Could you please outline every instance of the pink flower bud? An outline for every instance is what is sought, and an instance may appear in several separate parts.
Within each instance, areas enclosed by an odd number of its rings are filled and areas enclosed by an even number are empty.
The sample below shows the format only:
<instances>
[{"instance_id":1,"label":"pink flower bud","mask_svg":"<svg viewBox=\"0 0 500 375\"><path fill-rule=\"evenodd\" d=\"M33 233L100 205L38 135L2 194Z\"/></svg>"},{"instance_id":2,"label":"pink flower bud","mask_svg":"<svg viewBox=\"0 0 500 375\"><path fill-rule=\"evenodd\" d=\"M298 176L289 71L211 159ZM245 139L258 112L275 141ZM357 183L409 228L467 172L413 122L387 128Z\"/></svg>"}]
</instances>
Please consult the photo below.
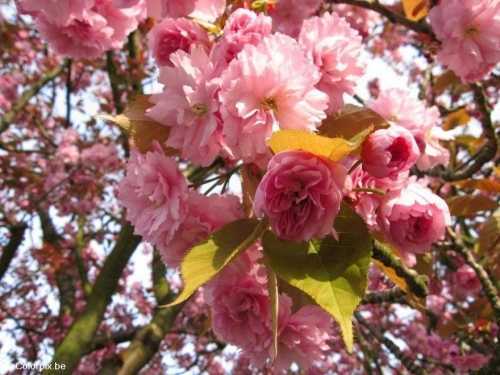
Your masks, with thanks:
<instances>
[{"instance_id":1,"label":"pink flower bud","mask_svg":"<svg viewBox=\"0 0 500 375\"><path fill-rule=\"evenodd\" d=\"M363 163L363 169L371 175L378 178L386 178L384 177L396 178L402 172L409 170L416 162L420 155L419 148L412 134L407 130L399 126L392 126L386 129L381 129L376 131L369 136L363 144L361 155Z\"/></svg>"}]
</instances>

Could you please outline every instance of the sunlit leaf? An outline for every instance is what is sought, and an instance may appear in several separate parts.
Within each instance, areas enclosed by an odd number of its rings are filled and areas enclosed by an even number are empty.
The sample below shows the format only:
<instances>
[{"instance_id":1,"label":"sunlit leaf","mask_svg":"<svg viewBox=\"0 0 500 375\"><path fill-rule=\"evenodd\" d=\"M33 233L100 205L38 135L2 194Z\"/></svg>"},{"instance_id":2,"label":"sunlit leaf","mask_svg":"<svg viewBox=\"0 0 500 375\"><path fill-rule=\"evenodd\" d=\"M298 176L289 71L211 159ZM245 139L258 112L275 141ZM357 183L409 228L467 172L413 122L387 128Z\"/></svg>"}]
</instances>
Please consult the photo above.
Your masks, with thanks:
<instances>
[{"instance_id":1,"label":"sunlit leaf","mask_svg":"<svg viewBox=\"0 0 500 375\"><path fill-rule=\"evenodd\" d=\"M462 135L455 137L455 142L458 144L465 146L470 154L474 154L482 147L483 147L486 142L487 141L483 138L479 137L479 138L469 135Z\"/></svg>"},{"instance_id":2,"label":"sunlit leaf","mask_svg":"<svg viewBox=\"0 0 500 375\"><path fill-rule=\"evenodd\" d=\"M470 179L458 181L453 183L456 186L462 189L469 189L478 190L489 193L500 193L500 181L496 179L490 178L486 178L484 179Z\"/></svg>"},{"instance_id":3,"label":"sunlit leaf","mask_svg":"<svg viewBox=\"0 0 500 375\"><path fill-rule=\"evenodd\" d=\"M221 229L214 233L205 241L192 248L185 256L181 264L181 273L184 284L184 288L174 301L166 306L176 305L188 299L197 289L216 275L239 254L253 244L260 236L264 232L265 224L255 219L243 219L228 224Z\"/></svg>"},{"instance_id":4,"label":"sunlit leaf","mask_svg":"<svg viewBox=\"0 0 500 375\"><path fill-rule=\"evenodd\" d=\"M389 126L385 119L371 109L348 104L344 106L340 112L334 115L329 116L322 124L318 131L319 135L333 138L337 137L351 140L351 139L372 126L375 130Z\"/></svg>"},{"instance_id":5,"label":"sunlit leaf","mask_svg":"<svg viewBox=\"0 0 500 375\"><path fill-rule=\"evenodd\" d=\"M480 255L487 255L496 253L500 253L500 209L497 209L489 218L485 223L483 223L479 232L478 251Z\"/></svg>"},{"instance_id":6,"label":"sunlit leaf","mask_svg":"<svg viewBox=\"0 0 500 375\"><path fill-rule=\"evenodd\" d=\"M279 278L308 294L314 302L330 313L339 324L346 347L351 352L353 344L352 314L364 296L367 283L367 274L371 258L372 240L362 219L358 216L349 207L344 207L334 223L339 236L339 240L329 237L322 240L298 243L279 239L270 231L265 234L263 240L264 251L269 263Z\"/></svg>"},{"instance_id":7,"label":"sunlit leaf","mask_svg":"<svg viewBox=\"0 0 500 375\"><path fill-rule=\"evenodd\" d=\"M443 129L446 130L450 130L455 128L459 126L467 124L470 120L470 116L465 108L462 108L458 110L448 114L445 119L443 125Z\"/></svg>"},{"instance_id":8,"label":"sunlit leaf","mask_svg":"<svg viewBox=\"0 0 500 375\"><path fill-rule=\"evenodd\" d=\"M461 86L462 84L460 79L453 71L449 70L444 73L436 78L433 85L433 88L436 95L440 95L449 88L453 88L457 86Z\"/></svg>"},{"instance_id":9,"label":"sunlit leaf","mask_svg":"<svg viewBox=\"0 0 500 375\"><path fill-rule=\"evenodd\" d=\"M273 134L268 144L274 153L295 150L300 150L305 151L328 158L334 161L340 160L354 151L359 148L365 138L373 131L373 126L366 129L355 137L350 140L339 138L330 138L305 131L297 130L282 130Z\"/></svg>"},{"instance_id":10,"label":"sunlit leaf","mask_svg":"<svg viewBox=\"0 0 500 375\"><path fill-rule=\"evenodd\" d=\"M152 150L153 141L158 141L163 147L167 155L172 155L176 153L174 149L166 147L165 143L169 136L170 128L154 121L146 116L146 110L152 106L147 95L138 96L131 101L123 113L116 116L110 116L106 115L101 117L118 125L128 133L133 145L142 153Z\"/></svg>"},{"instance_id":11,"label":"sunlit leaf","mask_svg":"<svg viewBox=\"0 0 500 375\"><path fill-rule=\"evenodd\" d=\"M448 205L450 210L450 213L455 216L472 216L479 212L493 209L497 208L496 202L492 199L484 195L478 194L477 195L473 195L455 196L447 200Z\"/></svg>"},{"instance_id":12,"label":"sunlit leaf","mask_svg":"<svg viewBox=\"0 0 500 375\"><path fill-rule=\"evenodd\" d=\"M424 18L428 14L429 8L429 0L402 0L403 8L406 18L412 21L418 21Z\"/></svg>"}]
</instances>

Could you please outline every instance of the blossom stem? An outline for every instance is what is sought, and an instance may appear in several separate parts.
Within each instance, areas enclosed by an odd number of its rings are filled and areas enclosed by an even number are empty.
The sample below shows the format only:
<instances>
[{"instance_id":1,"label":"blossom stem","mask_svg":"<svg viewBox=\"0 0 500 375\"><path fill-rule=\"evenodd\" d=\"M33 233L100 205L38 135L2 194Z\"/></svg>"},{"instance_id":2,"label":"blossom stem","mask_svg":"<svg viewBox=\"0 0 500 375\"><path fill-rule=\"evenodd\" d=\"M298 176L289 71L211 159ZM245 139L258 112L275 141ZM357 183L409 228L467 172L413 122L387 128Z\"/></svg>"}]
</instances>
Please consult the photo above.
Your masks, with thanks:
<instances>
[{"instance_id":1,"label":"blossom stem","mask_svg":"<svg viewBox=\"0 0 500 375\"><path fill-rule=\"evenodd\" d=\"M335 4L346 4L355 6L371 10L380 14L387 18L390 22L396 24L400 24L418 33L422 33L428 35L433 41L437 41L436 37L430 26L424 22L415 22L410 20L401 14L395 13L390 10L376 1L350 0L329 0L328 2Z\"/></svg>"}]
</instances>

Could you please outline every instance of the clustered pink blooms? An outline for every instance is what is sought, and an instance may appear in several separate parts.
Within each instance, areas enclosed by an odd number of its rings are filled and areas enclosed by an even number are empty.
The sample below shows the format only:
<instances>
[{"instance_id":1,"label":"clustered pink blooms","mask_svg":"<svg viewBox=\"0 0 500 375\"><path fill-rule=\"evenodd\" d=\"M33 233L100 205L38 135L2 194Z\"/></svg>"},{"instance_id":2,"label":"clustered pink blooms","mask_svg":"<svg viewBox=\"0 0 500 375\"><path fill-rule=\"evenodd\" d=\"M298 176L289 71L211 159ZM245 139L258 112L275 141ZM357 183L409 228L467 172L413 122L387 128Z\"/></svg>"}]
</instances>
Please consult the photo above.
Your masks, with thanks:
<instances>
[{"instance_id":1,"label":"clustered pink blooms","mask_svg":"<svg viewBox=\"0 0 500 375\"><path fill-rule=\"evenodd\" d=\"M220 339L236 345L244 350L243 354L251 360L256 366L263 366L271 355L272 344L270 300L267 285L267 277L265 268L256 261L262 257L260 245L256 244L228 266L213 280L206 286L204 295L211 308L212 321L214 332ZM316 305L306 305L294 310L292 306L292 299L283 292L279 297L278 336L278 355L274 363L274 369L278 372L288 369L293 362L299 362L305 369L310 368L314 361L321 359L323 352L329 348L327 343L332 331L332 321L329 315Z\"/></svg>"},{"instance_id":2,"label":"clustered pink blooms","mask_svg":"<svg viewBox=\"0 0 500 375\"><path fill-rule=\"evenodd\" d=\"M356 83L363 74L364 66L360 59L360 53L362 49L361 38L355 30L350 27L346 20L333 13L326 13L320 17L312 17L304 21L298 40L322 74L317 87L329 95L328 113L339 111L343 105L343 93L353 94Z\"/></svg>"},{"instance_id":3,"label":"clustered pink blooms","mask_svg":"<svg viewBox=\"0 0 500 375\"><path fill-rule=\"evenodd\" d=\"M33 15L41 32L58 52L75 57L90 57L120 45L126 36L147 13L156 22L148 36L151 53L159 69L160 92L152 94L146 116L169 129L168 140L143 153L133 149L117 193L137 234L154 246L169 267L179 267L188 250L225 225L245 217L240 197L230 194L203 195L196 184L190 185L179 167L185 162L202 167L212 166L217 159L231 165L252 164L262 172L253 204L253 214L268 221L274 233L283 240L304 241L336 235L334 223L344 200L350 202L372 231L382 233L409 265L415 263L415 255L425 251L443 236L451 217L446 203L410 175L410 168L428 169L448 162L448 153L438 142L448 137L439 127L440 117L437 108L430 108L404 90L395 89L383 91L367 105L387 120L389 127L374 131L363 143L360 154L336 162L308 152L295 150L272 154L267 142L276 130L289 129L315 133L327 116L332 116L343 107L345 94L352 94L364 72L361 34L337 13L316 14L321 2L316 0L304 2L284 1L269 7L267 15L239 7L228 15L223 28L214 32L210 25L223 15L226 1L202 0L180 2L135 0L62 2L61 7L49 12L55 4L47 0L41 3L21 0L22 10ZM210 281L200 296L209 306L215 335L222 340L240 347L244 356L257 366L265 365L272 354L272 330L269 292L261 247L258 241ZM289 295L279 294L278 355L274 362L275 370L286 370L293 361L308 369L327 351L335 328L329 315L316 305L294 306ZM70 166L82 161L90 165L105 164L107 158L113 159L110 148L97 146L80 152L72 133L68 131L58 149L58 159ZM164 145L177 150L181 161L165 154Z\"/></svg>"},{"instance_id":4,"label":"clustered pink blooms","mask_svg":"<svg viewBox=\"0 0 500 375\"><path fill-rule=\"evenodd\" d=\"M428 13L432 28L438 39L442 42L442 46L437 56L438 60L452 70L465 82L473 82L484 78L500 61L500 3L495 0L443 0Z\"/></svg>"},{"instance_id":5,"label":"clustered pink blooms","mask_svg":"<svg viewBox=\"0 0 500 375\"><path fill-rule=\"evenodd\" d=\"M109 0L64 0L60 1L48 0L18 0L22 11L32 15L43 38L47 40L57 53L74 58L94 58L102 55L107 49L120 48L128 34L138 27L138 22L146 15L143 0L129 7L124 2Z\"/></svg>"},{"instance_id":6,"label":"clustered pink blooms","mask_svg":"<svg viewBox=\"0 0 500 375\"><path fill-rule=\"evenodd\" d=\"M420 156L417 162L417 166L423 170L429 169L440 164L446 165L449 160L449 154L448 150L439 144L439 140L446 140L450 138L442 129L439 125L440 118L439 111L436 107L427 107L424 102L411 95L409 91L401 89L390 89L382 92L377 98L368 103L369 107L380 115L391 124L400 126L411 132L420 150Z\"/></svg>"}]
</instances>

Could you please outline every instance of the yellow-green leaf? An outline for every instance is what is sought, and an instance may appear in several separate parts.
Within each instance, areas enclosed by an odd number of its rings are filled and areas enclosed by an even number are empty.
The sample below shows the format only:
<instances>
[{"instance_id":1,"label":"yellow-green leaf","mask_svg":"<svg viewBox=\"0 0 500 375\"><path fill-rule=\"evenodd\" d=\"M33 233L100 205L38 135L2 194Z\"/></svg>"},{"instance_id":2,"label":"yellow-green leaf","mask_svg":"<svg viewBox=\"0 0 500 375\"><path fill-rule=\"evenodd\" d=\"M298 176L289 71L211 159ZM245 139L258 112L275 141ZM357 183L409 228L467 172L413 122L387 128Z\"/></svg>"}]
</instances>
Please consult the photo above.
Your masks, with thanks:
<instances>
[{"instance_id":1,"label":"yellow-green leaf","mask_svg":"<svg viewBox=\"0 0 500 375\"><path fill-rule=\"evenodd\" d=\"M281 130L273 134L268 142L269 146L275 154L286 151L297 150L305 151L328 158L333 161L340 160L354 151L359 148L365 138L373 131L373 126L366 129L355 137L350 140L339 138L331 138L300 130Z\"/></svg>"},{"instance_id":2,"label":"yellow-green leaf","mask_svg":"<svg viewBox=\"0 0 500 375\"><path fill-rule=\"evenodd\" d=\"M402 0L403 8L406 18L412 21L418 21L425 17L428 13L429 9L429 0Z\"/></svg>"},{"instance_id":3,"label":"yellow-green leaf","mask_svg":"<svg viewBox=\"0 0 500 375\"><path fill-rule=\"evenodd\" d=\"M339 236L339 240L329 237L322 240L298 243L279 239L270 231L266 232L263 238L264 251L270 265L279 278L308 294L313 301L334 317L340 326L345 344L348 350L352 351L353 339L352 314L364 296L367 283L367 274L371 258L372 240L363 220L345 205L335 222L335 228Z\"/></svg>"},{"instance_id":4,"label":"yellow-green leaf","mask_svg":"<svg viewBox=\"0 0 500 375\"><path fill-rule=\"evenodd\" d=\"M387 121L376 112L368 108L348 104L343 107L341 111L331 116L324 120L321 126L318 130L319 135L333 138L337 137L351 140L359 134L372 126L376 131L376 129L388 127Z\"/></svg>"},{"instance_id":5,"label":"yellow-green leaf","mask_svg":"<svg viewBox=\"0 0 500 375\"><path fill-rule=\"evenodd\" d=\"M181 264L181 272L184 283L184 288L174 301L166 306L175 305L185 301L201 286L210 280L216 275L239 254L250 246L261 236L265 229L266 224L255 219L243 219L228 224L213 234L205 241L192 248L185 256Z\"/></svg>"},{"instance_id":6,"label":"yellow-green leaf","mask_svg":"<svg viewBox=\"0 0 500 375\"><path fill-rule=\"evenodd\" d=\"M493 209L497 208L496 202L492 199L484 195L479 194L475 195L470 195L456 196L449 199L447 201L451 214L455 216L472 216L479 212Z\"/></svg>"}]
</instances>

